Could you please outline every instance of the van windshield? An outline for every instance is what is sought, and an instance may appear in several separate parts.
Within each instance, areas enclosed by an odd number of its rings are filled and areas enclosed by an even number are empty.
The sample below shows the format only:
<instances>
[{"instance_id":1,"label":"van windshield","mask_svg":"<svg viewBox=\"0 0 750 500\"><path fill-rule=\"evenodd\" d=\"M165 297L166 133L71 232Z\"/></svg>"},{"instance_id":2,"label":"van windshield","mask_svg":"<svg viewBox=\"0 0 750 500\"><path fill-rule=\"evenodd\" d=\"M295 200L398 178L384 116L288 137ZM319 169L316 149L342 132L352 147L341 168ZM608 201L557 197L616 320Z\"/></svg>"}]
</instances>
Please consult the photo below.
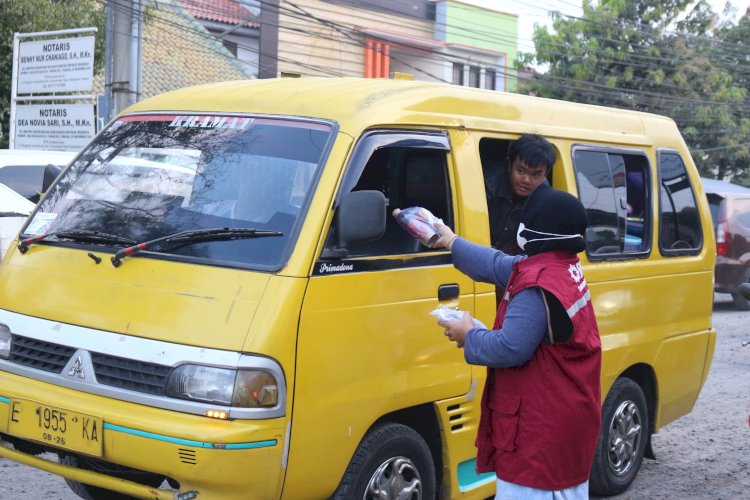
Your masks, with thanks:
<instances>
[{"instance_id":1,"label":"van windshield","mask_svg":"<svg viewBox=\"0 0 750 500\"><path fill-rule=\"evenodd\" d=\"M156 248L138 256L196 261L213 264L272 270L280 268L286 260L332 136L332 127L328 123L238 115L133 115L120 118L99 135L62 176L45 197L22 233L25 237L46 235L45 242L59 241L54 234L69 231L97 231L140 242L152 240L184 231L223 228L280 232L281 236L270 238L247 238L192 241L163 250ZM58 239L66 244L91 246L93 242L74 242ZM119 250L109 242L110 252Z\"/></svg>"}]
</instances>

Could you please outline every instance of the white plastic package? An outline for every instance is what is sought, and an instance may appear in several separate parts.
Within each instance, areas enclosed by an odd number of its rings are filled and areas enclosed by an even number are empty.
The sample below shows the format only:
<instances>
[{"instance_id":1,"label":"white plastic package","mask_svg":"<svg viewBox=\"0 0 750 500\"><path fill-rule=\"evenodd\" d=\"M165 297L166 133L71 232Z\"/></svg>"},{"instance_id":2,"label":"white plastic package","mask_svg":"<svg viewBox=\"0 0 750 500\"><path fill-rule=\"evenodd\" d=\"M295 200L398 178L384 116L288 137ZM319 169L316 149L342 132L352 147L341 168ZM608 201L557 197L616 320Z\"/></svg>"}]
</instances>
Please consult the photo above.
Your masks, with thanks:
<instances>
[{"instance_id":1,"label":"white plastic package","mask_svg":"<svg viewBox=\"0 0 750 500\"><path fill-rule=\"evenodd\" d=\"M443 223L441 219L435 216L428 210L422 207L410 207L403 209L397 208L393 210L393 215L396 219L399 225L403 228L413 237L418 240L426 247L432 248L439 237L436 227L436 223Z\"/></svg>"},{"instance_id":2,"label":"white plastic package","mask_svg":"<svg viewBox=\"0 0 750 500\"><path fill-rule=\"evenodd\" d=\"M428 314L430 314L437 317L439 321L456 321L462 319L466 311L456 309L452 309L444 306L440 306L435 309ZM478 319L471 317L475 327L486 329L488 328Z\"/></svg>"}]
</instances>

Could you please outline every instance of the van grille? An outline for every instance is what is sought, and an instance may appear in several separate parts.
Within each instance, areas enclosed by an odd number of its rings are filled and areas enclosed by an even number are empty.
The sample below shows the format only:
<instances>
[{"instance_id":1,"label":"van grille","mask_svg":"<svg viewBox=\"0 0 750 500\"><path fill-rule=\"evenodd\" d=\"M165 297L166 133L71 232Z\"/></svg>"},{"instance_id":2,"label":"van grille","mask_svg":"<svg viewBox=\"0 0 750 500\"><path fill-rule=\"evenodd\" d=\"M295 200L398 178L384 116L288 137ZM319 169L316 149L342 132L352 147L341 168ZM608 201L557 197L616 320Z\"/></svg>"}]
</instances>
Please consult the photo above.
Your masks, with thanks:
<instances>
[{"instance_id":1,"label":"van grille","mask_svg":"<svg viewBox=\"0 0 750 500\"><path fill-rule=\"evenodd\" d=\"M99 383L133 391L155 395L164 395L166 383L171 367L98 353L90 353L95 370L96 378Z\"/></svg>"},{"instance_id":2,"label":"van grille","mask_svg":"<svg viewBox=\"0 0 750 500\"><path fill-rule=\"evenodd\" d=\"M102 384L137 392L155 395L164 395L167 381L171 368L167 366L92 352L91 356L97 382ZM77 349L70 347L13 334L9 361L16 364L57 374L61 373Z\"/></svg>"},{"instance_id":3,"label":"van grille","mask_svg":"<svg viewBox=\"0 0 750 500\"><path fill-rule=\"evenodd\" d=\"M60 373L76 350L75 348L29 338L17 335L12 335L12 341L9 359L10 362L29 367L53 373Z\"/></svg>"}]
</instances>

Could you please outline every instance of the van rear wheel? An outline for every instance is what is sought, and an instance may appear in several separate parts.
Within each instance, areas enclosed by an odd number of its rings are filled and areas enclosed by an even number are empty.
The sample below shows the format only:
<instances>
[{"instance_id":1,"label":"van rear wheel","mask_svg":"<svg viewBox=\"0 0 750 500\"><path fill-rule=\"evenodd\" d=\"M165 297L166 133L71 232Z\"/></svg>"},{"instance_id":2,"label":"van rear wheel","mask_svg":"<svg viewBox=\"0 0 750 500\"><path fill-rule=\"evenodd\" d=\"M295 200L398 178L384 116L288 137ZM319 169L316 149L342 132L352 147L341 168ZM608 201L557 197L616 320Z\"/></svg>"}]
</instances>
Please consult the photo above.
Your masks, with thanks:
<instances>
[{"instance_id":1,"label":"van rear wheel","mask_svg":"<svg viewBox=\"0 0 750 500\"><path fill-rule=\"evenodd\" d=\"M620 378L614 383L605 400L602 410L602 425L590 477L590 489L593 494L604 496L613 496L625 491L634 480L642 462L650 433L647 402L643 392L638 384L627 378Z\"/></svg>"},{"instance_id":2,"label":"van rear wheel","mask_svg":"<svg viewBox=\"0 0 750 500\"><path fill-rule=\"evenodd\" d=\"M736 309L744 311L750 310L750 301L743 296L739 291L732 293L733 302ZM750 268L744 271L743 279L742 283L750 283Z\"/></svg>"},{"instance_id":3,"label":"van rear wheel","mask_svg":"<svg viewBox=\"0 0 750 500\"><path fill-rule=\"evenodd\" d=\"M355 499L370 500L390 499L431 500L435 498L436 478L433 460L428 446L420 434L409 427L399 424L387 423L375 427L366 434L353 456L339 485L332 497L335 500L351 500Z\"/></svg>"}]
</instances>

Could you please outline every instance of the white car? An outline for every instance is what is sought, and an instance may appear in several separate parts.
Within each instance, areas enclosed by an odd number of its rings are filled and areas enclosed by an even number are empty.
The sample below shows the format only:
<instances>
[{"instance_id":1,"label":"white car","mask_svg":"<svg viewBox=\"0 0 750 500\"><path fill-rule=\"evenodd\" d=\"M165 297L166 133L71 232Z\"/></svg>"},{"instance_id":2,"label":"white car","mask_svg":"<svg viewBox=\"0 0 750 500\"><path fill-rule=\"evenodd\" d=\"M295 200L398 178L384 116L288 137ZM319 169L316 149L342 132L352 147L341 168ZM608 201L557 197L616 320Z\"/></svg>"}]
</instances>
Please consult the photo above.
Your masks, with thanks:
<instances>
[{"instance_id":1,"label":"white car","mask_svg":"<svg viewBox=\"0 0 750 500\"><path fill-rule=\"evenodd\" d=\"M0 150L0 260L3 256L42 194L64 167L78 154L74 152L18 150L6 150Z\"/></svg>"}]
</instances>

